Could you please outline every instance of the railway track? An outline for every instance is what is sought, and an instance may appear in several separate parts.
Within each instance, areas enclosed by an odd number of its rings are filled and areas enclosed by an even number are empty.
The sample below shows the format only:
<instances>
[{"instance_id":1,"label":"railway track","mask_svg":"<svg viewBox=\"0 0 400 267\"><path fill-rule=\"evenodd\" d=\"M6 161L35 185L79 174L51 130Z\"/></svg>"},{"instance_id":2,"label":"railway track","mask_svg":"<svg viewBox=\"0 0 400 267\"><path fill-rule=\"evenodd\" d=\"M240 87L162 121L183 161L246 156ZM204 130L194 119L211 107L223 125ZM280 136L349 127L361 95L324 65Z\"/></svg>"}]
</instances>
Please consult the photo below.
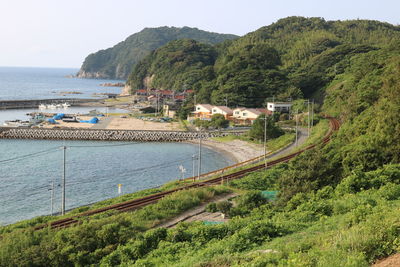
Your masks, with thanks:
<instances>
[{"instance_id":1,"label":"railway track","mask_svg":"<svg viewBox=\"0 0 400 267\"><path fill-rule=\"evenodd\" d=\"M312 144L300 150L271 161L266 164L265 163L261 163L252 167L235 172L199 182L193 183L185 186L162 192L151 195L141 198L127 201L120 203L97 209L84 212L71 217L62 219L46 224L35 227L35 230L39 230L50 226L52 229L68 227L72 225L79 224L80 222L79 218L86 217L101 213L108 211L114 211L121 212L132 211L156 202L166 196L179 191L194 188L204 187L223 183L224 182L228 182L235 179L241 178L249 173L272 167L278 164L287 162L303 152L312 149L319 144ZM327 117L330 121L330 130L323 138L320 144L325 144L329 142L334 131L338 131L340 124L338 120L331 117Z\"/></svg>"}]
</instances>

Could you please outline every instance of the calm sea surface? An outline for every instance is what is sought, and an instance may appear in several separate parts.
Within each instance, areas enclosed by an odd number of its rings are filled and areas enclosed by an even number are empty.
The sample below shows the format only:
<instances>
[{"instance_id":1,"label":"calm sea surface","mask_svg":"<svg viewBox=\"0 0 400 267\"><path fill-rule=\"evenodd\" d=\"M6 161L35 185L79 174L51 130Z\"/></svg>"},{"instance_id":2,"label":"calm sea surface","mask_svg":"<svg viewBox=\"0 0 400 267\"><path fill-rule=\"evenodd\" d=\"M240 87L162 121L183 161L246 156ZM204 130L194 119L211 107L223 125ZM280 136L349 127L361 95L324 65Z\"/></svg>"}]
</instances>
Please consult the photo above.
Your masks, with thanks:
<instances>
[{"instance_id":1,"label":"calm sea surface","mask_svg":"<svg viewBox=\"0 0 400 267\"><path fill-rule=\"evenodd\" d=\"M65 76L77 74L78 69L50 68L29 68L7 67L0 67L0 100L42 99L57 98L93 98L92 93L120 93L121 88L115 87L103 87L99 84L110 82L121 82L117 80L81 79L75 78L68 78ZM83 94L67 95L63 96L61 92L69 92L75 91Z\"/></svg>"},{"instance_id":2,"label":"calm sea surface","mask_svg":"<svg viewBox=\"0 0 400 267\"><path fill-rule=\"evenodd\" d=\"M49 214L51 209L50 203L51 197L50 184L54 183L55 191L54 211L59 212L61 199L61 184L63 161L61 146L65 144L68 148L66 152L66 208L69 209L109 198L118 196L117 184L122 184L122 193L129 193L144 189L158 186L181 177L179 166L183 165L186 170L185 177L192 176L192 155L197 153L197 146L189 144L177 143L134 143L79 141L8 140L0 140L0 224L7 224L41 215ZM98 86L101 83L111 81L77 79L65 78L65 75L74 73L78 70L70 69L4 68L0 68L0 99L17 99L46 98L46 92L50 92L57 88L61 90L70 90L86 92L88 97L95 92L116 92L120 89L112 88L108 89ZM203 148L202 172L206 172L232 164L232 161L209 149ZM10 119L24 115L26 110L12 111L0 111L0 120Z\"/></svg>"}]
</instances>

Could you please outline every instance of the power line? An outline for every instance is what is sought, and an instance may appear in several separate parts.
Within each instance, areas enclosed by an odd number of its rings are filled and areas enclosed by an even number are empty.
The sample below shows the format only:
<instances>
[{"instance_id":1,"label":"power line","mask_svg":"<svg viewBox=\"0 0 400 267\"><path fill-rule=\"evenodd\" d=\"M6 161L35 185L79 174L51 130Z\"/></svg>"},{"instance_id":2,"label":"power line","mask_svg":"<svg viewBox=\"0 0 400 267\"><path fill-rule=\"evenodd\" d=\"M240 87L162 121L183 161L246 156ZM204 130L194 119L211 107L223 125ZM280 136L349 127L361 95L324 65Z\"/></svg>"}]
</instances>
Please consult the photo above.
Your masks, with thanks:
<instances>
[{"instance_id":1,"label":"power line","mask_svg":"<svg viewBox=\"0 0 400 267\"><path fill-rule=\"evenodd\" d=\"M113 177L118 176L121 178L124 177L128 177L132 175L133 174L143 171L143 173L145 173L151 170L159 169L165 167L176 167L176 165L180 163L184 163L192 160L191 156L190 158L184 157L185 158L178 159L165 163L149 166L144 167L131 170L122 170L121 172L117 173L113 173ZM110 179L110 175L98 176L97 175L90 180L82 181L83 182L68 183L65 185L75 185L84 184L102 181L105 180ZM217 154L217 152L212 151L210 152L203 153L203 155L212 154Z\"/></svg>"},{"instance_id":2,"label":"power line","mask_svg":"<svg viewBox=\"0 0 400 267\"><path fill-rule=\"evenodd\" d=\"M102 145L86 145L88 146L82 145L69 145L66 147L71 148L90 148L107 147L124 146L134 145L138 144L142 144L142 142L134 142L132 143L126 143L118 144Z\"/></svg>"},{"instance_id":3,"label":"power line","mask_svg":"<svg viewBox=\"0 0 400 267\"><path fill-rule=\"evenodd\" d=\"M17 160L25 159L33 156L37 156L43 154L48 154L49 152L53 152L57 151L55 149L57 148L53 148L49 149L33 153L28 154L13 158L2 160L0 160L0 163L6 163Z\"/></svg>"}]
</instances>

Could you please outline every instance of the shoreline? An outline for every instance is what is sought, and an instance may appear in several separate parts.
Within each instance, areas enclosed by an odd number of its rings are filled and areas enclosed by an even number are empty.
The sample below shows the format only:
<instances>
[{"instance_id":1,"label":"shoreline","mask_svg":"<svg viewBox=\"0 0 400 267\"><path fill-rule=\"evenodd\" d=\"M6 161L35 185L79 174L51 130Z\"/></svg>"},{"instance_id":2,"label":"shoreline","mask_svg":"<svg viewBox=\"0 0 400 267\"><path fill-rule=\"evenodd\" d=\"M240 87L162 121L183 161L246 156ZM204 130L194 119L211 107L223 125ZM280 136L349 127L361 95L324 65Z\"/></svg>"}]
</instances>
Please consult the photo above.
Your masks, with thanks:
<instances>
[{"instance_id":1,"label":"shoreline","mask_svg":"<svg viewBox=\"0 0 400 267\"><path fill-rule=\"evenodd\" d=\"M264 151L261 145L252 144L245 141L240 140L236 140L224 142L216 141L211 139L202 140L202 145L219 153L223 155L231 160L235 163L238 163L263 155ZM195 140L190 141L186 141L186 143L197 145L199 141Z\"/></svg>"}]
</instances>

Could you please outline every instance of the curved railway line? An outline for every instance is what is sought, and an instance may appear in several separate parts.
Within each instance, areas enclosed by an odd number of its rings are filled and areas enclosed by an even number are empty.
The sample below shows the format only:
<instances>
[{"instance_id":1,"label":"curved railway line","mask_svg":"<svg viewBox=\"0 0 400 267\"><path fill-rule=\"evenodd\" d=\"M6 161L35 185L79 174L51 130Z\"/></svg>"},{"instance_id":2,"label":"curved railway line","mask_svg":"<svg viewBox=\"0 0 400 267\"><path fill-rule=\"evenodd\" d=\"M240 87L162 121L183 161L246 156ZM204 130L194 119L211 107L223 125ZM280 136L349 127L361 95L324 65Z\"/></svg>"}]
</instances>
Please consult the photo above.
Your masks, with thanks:
<instances>
[{"instance_id":1,"label":"curved railway line","mask_svg":"<svg viewBox=\"0 0 400 267\"><path fill-rule=\"evenodd\" d=\"M321 143L309 145L301 150L295 152L271 161L266 164L264 162L246 169L241 170L214 178L190 184L185 186L162 192L137 199L127 201L120 203L97 209L91 210L66 218L58 220L42 225L35 227L35 230L39 230L50 226L53 229L57 228L68 227L75 224L79 224L80 222L79 218L85 217L113 210L121 212L132 211L156 202L166 196L178 191L183 190L219 184L240 178L252 172L258 171L266 168L270 168L281 163L287 162L298 155L305 151L313 148L319 144L325 144L329 142L332 134L339 129L340 125L339 121L332 117L325 117L330 120L330 130L322 139Z\"/></svg>"}]
</instances>

